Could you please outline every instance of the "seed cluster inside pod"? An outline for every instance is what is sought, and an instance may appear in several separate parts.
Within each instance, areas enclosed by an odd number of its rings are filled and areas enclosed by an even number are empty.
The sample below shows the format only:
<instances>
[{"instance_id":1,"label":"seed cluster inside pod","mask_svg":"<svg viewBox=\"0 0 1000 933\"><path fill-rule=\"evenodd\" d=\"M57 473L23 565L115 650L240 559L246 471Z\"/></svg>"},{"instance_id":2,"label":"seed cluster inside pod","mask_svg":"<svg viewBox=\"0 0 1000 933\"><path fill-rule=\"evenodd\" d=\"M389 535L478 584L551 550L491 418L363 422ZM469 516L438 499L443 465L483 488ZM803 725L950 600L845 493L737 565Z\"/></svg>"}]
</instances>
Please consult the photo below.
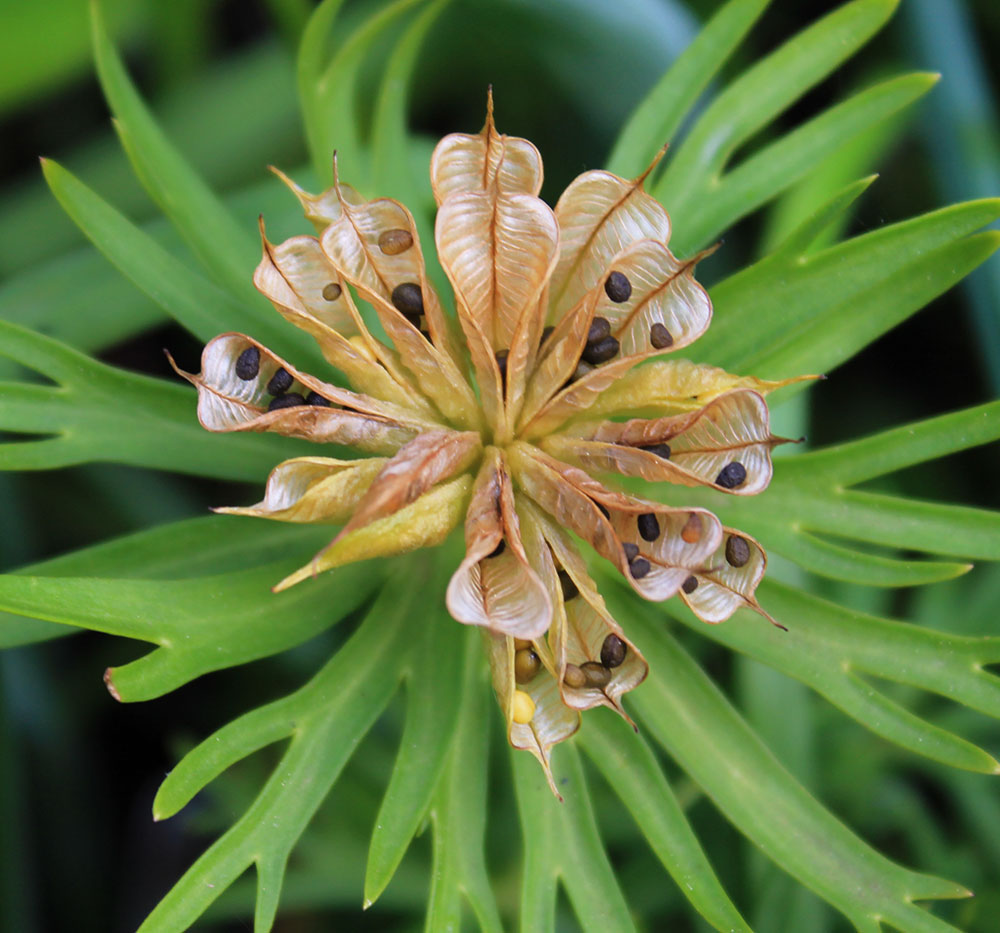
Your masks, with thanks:
<instances>
[{"instance_id":1,"label":"seed cluster inside pod","mask_svg":"<svg viewBox=\"0 0 1000 933\"><path fill-rule=\"evenodd\" d=\"M647 676L646 660L603 603L580 544L611 564L639 597L658 601L677 595L707 622L720 622L741 607L762 612L753 594L766 566L761 546L703 509L675 508L616 489L613 474L750 496L763 490L771 477L771 436L764 394L784 383L747 379L671 357L699 337L712 320L711 302L693 275L700 256L680 261L669 249L671 226L667 211L642 188L646 175L629 180L599 169L579 175L552 208L539 197L543 162L531 142L497 132L489 99L486 124L478 134L450 134L436 146L429 170L438 207L434 246L454 294L452 314L428 278L414 218L399 201L364 197L335 175L332 189L312 196L278 173L299 200L316 231L271 245L261 225L262 257L253 281L284 318L307 331L342 378L333 385L299 370L244 334L220 335L205 348L200 375L187 377L199 388L199 420L211 431L268 431L356 448L377 458L345 461L318 456L287 461L273 471L262 504L222 510L288 521L326 521L344 525L327 548L275 587L280 590L347 562L440 543L464 517L466 555L448 583L445 603L457 622L481 627L510 742L534 754L548 773L549 750L577 730L581 711L604 704L627 716L621 699Z\"/></svg>"}]
</instances>

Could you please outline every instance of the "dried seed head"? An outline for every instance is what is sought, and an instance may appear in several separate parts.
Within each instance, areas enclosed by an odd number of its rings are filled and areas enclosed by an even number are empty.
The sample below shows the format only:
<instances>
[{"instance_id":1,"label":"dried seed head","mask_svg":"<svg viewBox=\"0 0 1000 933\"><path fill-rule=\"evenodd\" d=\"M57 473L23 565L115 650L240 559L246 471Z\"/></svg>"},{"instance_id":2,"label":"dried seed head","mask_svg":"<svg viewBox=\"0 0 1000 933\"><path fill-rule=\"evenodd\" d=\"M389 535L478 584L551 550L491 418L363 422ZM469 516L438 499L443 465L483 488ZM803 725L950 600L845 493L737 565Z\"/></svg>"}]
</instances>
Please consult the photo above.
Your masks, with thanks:
<instances>
[{"instance_id":1,"label":"dried seed head","mask_svg":"<svg viewBox=\"0 0 1000 933\"><path fill-rule=\"evenodd\" d=\"M288 393L275 396L268 405L268 412L286 408L302 406L307 404L305 398L301 395L297 393Z\"/></svg>"},{"instance_id":2,"label":"dried seed head","mask_svg":"<svg viewBox=\"0 0 1000 933\"><path fill-rule=\"evenodd\" d=\"M611 331L610 322L606 319L597 315L593 319L589 329L586 342L589 344L595 343L609 336Z\"/></svg>"},{"instance_id":3,"label":"dried seed head","mask_svg":"<svg viewBox=\"0 0 1000 933\"><path fill-rule=\"evenodd\" d=\"M402 283L394 288L391 294L391 301L394 307L408 317L418 317L424 313L424 307L422 293L420 286L414 283Z\"/></svg>"},{"instance_id":4,"label":"dried seed head","mask_svg":"<svg viewBox=\"0 0 1000 933\"><path fill-rule=\"evenodd\" d=\"M673 338L665 326L659 322L655 322L650 329L650 342L653 347L657 349L661 349L669 347L674 343Z\"/></svg>"},{"instance_id":5,"label":"dried seed head","mask_svg":"<svg viewBox=\"0 0 1000 933\"><path fill-rule=\"evenodd\" d=\"M565 570L560 569L558 572L558 577L562 592L564 602L576 598L579 594L579 590L575 583Z\"/></svg>"},{"instance_id":6,"label":"dried seed head","mask_svg":"<svg viewBox=\"0 0 1000 933\"><path fill-rule=\"evenodd\" d=\"M637 519L637 526L641 537L646 541L651 542L656 540L660 535L661 529L658 521L654 513L645 513L639 515Z\"/></svg>"},{"instance_id":7,"label":"dried seed head","mask_svg":"<svg viewBox=\"0 0 1000 933\"><path fill-rule=\"evenodd\" d=\"M514 663L515 679L518 684L525 684L531 681L535 677L539 670L540 666L540 660L538 655L532 648L528 647L517 651L515 654Z\"/></svg>"},{"instance_id":8,"label":"dried seed head","mask_svg":"<svg viewBox=\"0 0 1000 933\"><path fill-rule=\"evenodd\" d=\"M294 381L293 377L287 370L282 367L277 370L267 384L266 389L269 394L276 396L286 393L291 387Z\"/></svg>"},{"instance_id":9,"label":"dried seed head","mask_svg":"<svg viewBox=\"0 0 1000 933\"><path fill-rule=\"evenodd\" d=\"M619 341L614 337L609 335L593 343L588 343L583 350L582 358L585 362L596 365L609 361L619 353L620 347Z\"/></svg>"},{"instance_id":10,"label":"dried seed head","mask_svg":"<svg viewBox=\"0 0 1000 933\"><path fill-rule=\"evenodd\" d=\"M513 721L519 724L528 724L532 719L535 712L535 704L531 697L525 692L520 690L515 690L513 697Z\"/></svg>"},{"instance_id":11,"label":"dried seed head","mask_svg":"<svg viewBox=\"0 0 1000 933\"><path fill-rule=\"evenodd\" d=\"M331 407L331 401L315 391L310 391L305 397L305 403L312 406L327 407Z\"/></svg>"},{"instance_id":12,"label":"dried seed head","mask_svg":"<svg viewBox=\"0 0 1000 933\"><path fill-rule=\"evenodd\" d=\"M609 669L599 662L589 661L581 665L579 669L584 675L587 687L596 688L602 688L608 684L611 679L611 673Z\"/></svg>"},{"instance_id":13,"label":"dried seed head","mask_svg":"<svg viewBox=\"0 0 1000 933\"><path fill-rule=\"evenodd\" d=\"M382 232L378 239L378 245L381 251L387 255L397 255L402 253L412 247L414 241L410 232L403 229L392 229Z\"/></svg>"},{"instance_id":14,"label":"dried seed head","mask_svg":"<svg viewBox=\"0 0 1000 933\"><path fill-rule=\"evenodd\" d=\"M681 534L682 540L687 543L692 544L696 543L701 539L702 533L702 522L700 516L696 513L691 513L684 525Z\"/></svg>"},{"instance_id":15,"label":"dried seed head","mask_svg":"<svg viewBox=\"0 0 1000 933\"><path fill-rule=\"evenodd\" d=\"M337 282L329 282L322 290L322 297L329 302L337 301L341 296L342 292L342 288Z\"/></svg>"},{"instance_id":16,"label":"dried seed head","mask_svg":"<svg viewBox=\"0 0 1000 933\"><path fill-rule=\"evenodd\" d=\"M686 579L682 585L682 589L685 594L689 594L695 591L699 584L698 580L693 574Z\"/></svg>"},{"instance_id":17,"label":"dried seed head","mask_svg":"<svg viewBox=\"0 0 1000 933\"><path fill-rule=\"evenodd\" d=\"M727 489L732 489L738 487L746 480L747 474L745 467L738 461L732 461L721 470L716 479L717 485Z\"/></svg>"},{"instance_id":18,"label":"dried seed head","mask_svg":"<svg viewBox=\"0 0 1000 933\"><path fill-rule=\"evenodd\" d=\"M728 563L735 568L739 568L744 566L749 561L751 553L750 546L745 538L735 535L731 535L727 540L725 548L725 556Z\"/></svg>"},{"instance_id":19,"label":"dried seed head","mask_svg":"<svg viewBox=\"0 0 1000 933\"><path fill-rule=\"evenodd\" d=\"M622 664L627 654L627 645L618 635L611 633L606 636L602 645L601 652L601 663L608 668L616 668Z\"/></svg>"},{"instance_id":20,"label":"dried seed head","mask_svg":"<svg viewBox=\"0 0 1000 933\"><path fill-rule=\"evenodd\" d=\"M237 359L235 366L235 373L241 380L248 381L256 378L259 374L260 354L258 348L254 346L250 346L243 351Z\"/></svg>"},{"instance_id":21,"label":"dried seed head","mask_svg":"<svg viewBox=\"0 0 1000 933\"><path fill-rule=\"evenodd\" d=\"M645 558L641 557L637 557L629 562L629 568L631 576L635 579L640 579L644 577L650 572L651 568L650 562Z\"/></svg>"},{"instance_id":22,"label":"dried seed head","mask_svg":"<svg viewBox=\"0 0 1000 933\"><path fill-rule=\"evenodd\" d=\"M645 445L638 448L665 459L669 460L671 456L671 449L669 445L665 443L658 443L660 444Z\"/></svg>"},{"instance_id":23,"label":"dried seed head","mask_svg":"<svg viewBox=\"0 0 1000 933\"><path fill-rule=\"evenodd\" d=\"M567 664L564 673L563 680L566 685L572 688L579 689L587 686L587 677L578 665L572 664Z\"/></svg>"},{"instance_id":24,"label":"dried seed head","mask_svg":"<svg viewBox=\"0 0 1000 933\"><path fill-rule=\"evenodd\" d=\"M613 302L622 303L628 300L632 292L632 287L630 281L623 273L616 271L612 271L607 278L604 286L606 294Z\"/></svg>"}]
</instances>

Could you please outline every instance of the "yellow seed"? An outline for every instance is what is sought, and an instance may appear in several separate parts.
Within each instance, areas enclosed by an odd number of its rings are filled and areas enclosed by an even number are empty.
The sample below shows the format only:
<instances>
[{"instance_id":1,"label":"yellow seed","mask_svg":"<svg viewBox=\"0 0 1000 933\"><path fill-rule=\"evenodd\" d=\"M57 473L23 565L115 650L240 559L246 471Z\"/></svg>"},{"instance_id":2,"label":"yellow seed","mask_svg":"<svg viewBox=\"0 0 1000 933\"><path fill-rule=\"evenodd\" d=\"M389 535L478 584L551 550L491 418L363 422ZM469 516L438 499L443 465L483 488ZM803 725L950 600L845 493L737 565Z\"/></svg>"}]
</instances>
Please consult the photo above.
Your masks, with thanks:
<instances>
[{"instance_id":1,"label":"yellow seed","mask_svg":"<svg viewBox=\"0 0 1000 933\"><path fill-rule=\"evenodd\" d=\"M527 724L532 720L535 710L535 704L531 697L526 693L519 690L515 690L513 698L513 721L520 724Z\"/></svg>"},{"instance_id":2,"label":"yellow seed","mask_svg":"<svg viewBox=\"0 0 1000 933\"><path fill-rule=\"evenodd\" d=\"M370 362L375 363L377 359L369 346L363 337L358 334L349 338L349 341L358 352L361 355Z\"/></svg>"}]
</instances>

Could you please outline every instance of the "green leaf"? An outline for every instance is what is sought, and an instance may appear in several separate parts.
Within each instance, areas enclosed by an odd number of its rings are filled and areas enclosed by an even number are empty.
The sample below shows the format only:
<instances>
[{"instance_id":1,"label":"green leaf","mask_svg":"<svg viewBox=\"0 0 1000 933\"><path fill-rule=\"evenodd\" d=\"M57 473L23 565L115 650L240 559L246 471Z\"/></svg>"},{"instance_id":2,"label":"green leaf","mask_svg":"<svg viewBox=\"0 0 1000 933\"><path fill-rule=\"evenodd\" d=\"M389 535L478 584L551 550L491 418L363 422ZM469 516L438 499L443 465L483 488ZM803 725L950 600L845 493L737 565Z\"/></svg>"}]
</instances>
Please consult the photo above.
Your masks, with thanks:
<instances>
[{"instance_id":1,"label":"green leaf","mask_svg":"<svg viewBox=\"0 0 1000 933\"><path fill-rule=\"evenodd\" d=\"M881 921L904 933L941 933L956 929L913 904L913 900L969 896L962 886L900 867L877 853L829 813L777 761L699 667L665 631L657 610L630 602L629 620L650 665L650 678L634 695L634 704L646 728L706 792L727 818L771 859L842 912L863 933L877 933ZM734 629L732 624L717 628Z\"/></svg>"},{"instance_id":2,"label":"green leaf","mask_svg":"<svg viewBox=\"0 0 1000 933\"><path fill-rule=\"evenodd\" d=\"M604 776L609 785L632 815L638 828L681 891L704 918L718 930L727 933L750 933L750 929L730 900L715 874L669 783L649 746L620 719L608 711L593 711L584 716L577 741Z\"/></svg>"},{"instance_id":3,"label":"green leaf","mask_svg":"<svg viewBox=\"0 0 1000 933\"><path fill-rule=\"evenodd\" d=\"M487 933L500 933L503 929L485 860L484 847L487 818L487 786L490 719L488 712L488 688L484 678L480 635L469 627L459 639L463 644L464 659L458 715L447 763L436 789L429 813L433 827L433 861L425 924L426 933L461 928L463 894L471 906L481 929Z\"/></svg>"},{"instance_id":4,"label":"green leaf","mask_svg":"<svg viewBox=\"0 0 1000 933\"><path fill-rule=\"evenodd\" d=\"M271 594L270 587L310 558L316 534L305 537L311 546L290 548L297 555L244 571L179 580L151 580L26 576L17 573L0 577L0 610L148 642L159 647L125 666L108 668L104 678L111 693L125 703L160 696L207 672L241 664L293 647L340 620L364 602L381 581L369 566L352 565L280 594Z\"/></svg>"},{"instance_id":5,"label":"green leaf","mask_svg":"<svg viewBox=\"0 0 1000 933\"><path fill-rule=\"evenodd\" d=\"M284 755L248 811L196 861L145 920L139 930L187 929L228 886L254 863L258 878L254 933L266 933L273 924L287 860L294 845L358 745L395 692L408 651L406 619L411 604L401 592L386 590L370 611L363 625L306 686L293 694L241 717L201 743L168 776L153 805L158 817L174 812L224 769L254 751L286 736L292 738Z\"/></svg>"},{"instance_id":6,"label":"green leaf","mask_svg":"<svg viewBox=\"0 0 1000 933\"><path fill-rule=\"evenodd\" d=\"M607 170L627 178L640 175L663 145L671 140L686 115L692 110L700 95L729 58L734 50L768 5L769 0L729 0L711 19L665 73L630 117L618 137L607 163Z\"/></svg>"},{"instance_id":7,"label":"green leaf","mask_svg":"<svg viewBox=\"0 0 1000 933\"><path fill-rule=\"evenodd\" d=\"M707 186L701 196L679 205L672 205L671 213L678 232L670 245L681 255L690 253L717 238L736 222L773 198L815 169L818 162L832 150L849 143L912 104L929 91L937 80L937 75L911 74L878 84L831 108L750 156L733 169Z\"/></svg>"},{"instance_id":8,"label":"green leaf","mask_svg":"<svg viewBox=\"0 0 1000 933\"><path fill-rule=\"evenodd\" d=\"M253 240L163 133L133 85L106 31L97 2L91 4L91 31L98 76L106 99L115 117L115 126L135 171L146 190L219 283L243 301L261 302L252 285L252 274L256 258Z\"/></svg>"},{"instance_id":9,"label":"green leaf","mask_svg":"<svg viewBox=\"0 0 1000 933\"><path fill-rule=\"evenodd\" d=\"M461 699L463 654L462 641L450 616L439 606L429 612L422 623L407 672L407 714L397 757L377 818L368 855L364 892L365 906L372 904L382 893L398 867L426 812L452 742Z\"/></svg>"},{"instance_id":10,"label":"green leaf","mask_svg":"<svg viewBox=\"0 0 1000 933\"><path fill-rule=\"evenodd\" d=\"M98 362L54 340L0 320L0 354L51 378L57 385L0 382L0 426L2 430L52 436L37 440L19 440L0 443L0 470L39 470L90 462L114 462L222 478L261 480L276 463L304 445L286 443L283 438L214 434L201 428L195 416L196 394L181 385L126 372Z\"/></svg>"},{"instance_id":11,"label":"green leaf","mask_svg":"<svg viewBox=\"0 0 1000 933\"><path fill-rule=\"evenodd\" d=\"M51 189L69 215L101 252L125 275L195 336L206 342L222 331L249 332L279 355L303 360L318 367L323 365L321 354L303 332L286 325L277 313L257 304L243 305L165 251L143 232L60 165L43 159L43 171Z\"/></svg>"},{"instance_id":12,"label":"green leaf","mask_svg":"<svg viewBox=\"0 0 1000 933\"><path fill-rule=\"evenodd\" d=\"M575 914L584 931L631 931L636 929L597 829L579 756L573 744L566 743L555 748L552 757L553 779L563 799L555 799L537 762L521 752L511 750L524 847L521 911L521 930L541 931L554 930L556 878L561 877Z\"/></svg>"}]
</instances>

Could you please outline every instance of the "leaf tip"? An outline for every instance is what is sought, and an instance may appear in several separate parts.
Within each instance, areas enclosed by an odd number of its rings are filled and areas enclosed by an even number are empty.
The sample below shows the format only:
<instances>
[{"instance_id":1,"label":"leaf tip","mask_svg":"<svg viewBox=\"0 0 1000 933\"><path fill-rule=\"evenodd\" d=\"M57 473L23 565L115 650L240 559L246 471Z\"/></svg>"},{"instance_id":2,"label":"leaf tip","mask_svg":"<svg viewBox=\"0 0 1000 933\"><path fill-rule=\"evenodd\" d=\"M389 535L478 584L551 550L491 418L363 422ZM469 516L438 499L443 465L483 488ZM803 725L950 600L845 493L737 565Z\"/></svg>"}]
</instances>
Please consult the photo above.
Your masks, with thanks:
<instances>
[{"instance_id":1,"label":"leaf tip","mask_svg":"<svg viewBox=\"0 0 1000 933\"><path fill-rule=\"evenodd\" d=\"M120 694L113 681L114 668L109 667L104 671L103 680L110 695L118 702L123 702Z\"/></svg>"}]
</instances>

